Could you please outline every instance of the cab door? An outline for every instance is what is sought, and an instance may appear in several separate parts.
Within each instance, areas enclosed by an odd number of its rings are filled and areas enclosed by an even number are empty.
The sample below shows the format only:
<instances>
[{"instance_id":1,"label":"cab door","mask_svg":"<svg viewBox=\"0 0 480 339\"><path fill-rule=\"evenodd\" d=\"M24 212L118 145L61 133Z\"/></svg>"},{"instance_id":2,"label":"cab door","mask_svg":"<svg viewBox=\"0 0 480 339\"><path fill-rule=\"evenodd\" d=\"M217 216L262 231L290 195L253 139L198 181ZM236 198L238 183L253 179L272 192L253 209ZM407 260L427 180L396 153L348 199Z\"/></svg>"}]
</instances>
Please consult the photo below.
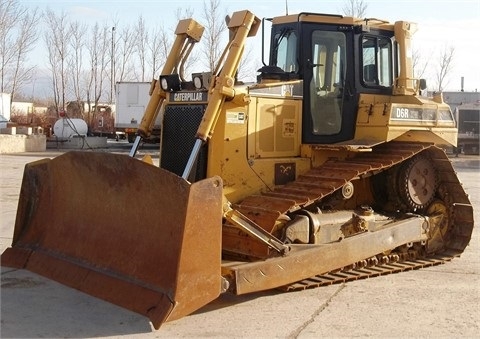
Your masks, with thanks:
<instances>
[{"instance_id":1,"label":"cab door","mask_svg":"<svg viewBox=\"0 0 480 339\"><path fill-rule=\"evenodd\" d=\"M351 29L339 30L337 26L308 24L302 27L302 42L304 81L304 98L302 128L302 142L307 144L324 143L334 143L352 139L354 135L356 116L357 96L355 92L353 67L355 55L353 40L353 33Z\"/></svg>"}]
</instances>

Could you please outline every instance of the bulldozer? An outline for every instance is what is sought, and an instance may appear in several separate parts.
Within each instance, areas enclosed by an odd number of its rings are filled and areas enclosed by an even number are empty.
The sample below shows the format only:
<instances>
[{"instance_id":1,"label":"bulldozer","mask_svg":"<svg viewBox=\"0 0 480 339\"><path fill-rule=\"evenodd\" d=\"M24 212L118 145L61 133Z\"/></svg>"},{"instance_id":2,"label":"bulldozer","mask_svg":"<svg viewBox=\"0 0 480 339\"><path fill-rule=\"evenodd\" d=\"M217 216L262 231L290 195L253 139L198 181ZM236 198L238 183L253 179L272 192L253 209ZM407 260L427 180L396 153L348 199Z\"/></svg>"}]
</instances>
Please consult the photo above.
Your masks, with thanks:
<instances>
[{"instance_id":1,"label":"bulldozer","mask_svg":"<svg viewBox=\"0 0 480 339\"><path fill-rule=\"evenodd\" d=\"M417 25L406 21L389 22L373 18L365 19L330 14L304 13L260 19L247 9L228 17L229 40L215 70L184 76L185 63L205 28L193 19L180 20L175 31L176 38L159 77L151 82L150 99L130 154L75 151L25 165L12 244L1 256L2 265L31 271L148 317L157 330L163 323L188 316L224 293L244 294L273 289L293 291L442 264L461 255L470 240L474 224L472 206L445 151L456 144L457 130L453 114L440 93L425 97L425 80L413 78L411 42ZM240 82L237 77L246 42L267 26L272 30L268 45L264 36L262 50L269 45L268 62L263 62L253 83ZM147 138L158 115L161 119L161 139L158 165L147 157L140 159L137 150L142 139Z\"/></svg>"}]
</instances>

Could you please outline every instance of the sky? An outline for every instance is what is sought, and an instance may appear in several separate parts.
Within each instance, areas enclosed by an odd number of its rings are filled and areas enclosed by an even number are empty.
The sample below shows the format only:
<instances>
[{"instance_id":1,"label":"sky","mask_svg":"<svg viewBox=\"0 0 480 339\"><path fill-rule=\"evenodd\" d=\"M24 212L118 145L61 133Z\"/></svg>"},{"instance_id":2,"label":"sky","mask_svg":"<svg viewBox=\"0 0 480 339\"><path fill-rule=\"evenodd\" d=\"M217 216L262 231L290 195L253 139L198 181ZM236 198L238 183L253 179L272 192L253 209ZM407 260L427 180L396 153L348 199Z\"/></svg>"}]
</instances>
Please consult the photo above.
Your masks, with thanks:
<instances>
[{"instance_id":1,"label":"sky","mask_svg":"<svg viewBox=\"0 0 480 339\"><path fill-rule=\"evenodd\" d=\"M461 78L464 77L464 91L480 90L480 33L480 0L402 0L365 0L367 17L387 20L393 22L403 20L417 23L418 29L413 38L414 49L419 50L420 55L429 60L428 68L425 74L429 88L433 88L436 62L438 56L444 49L453 47L455 51L452 70L447 79L445 91L459 91L461 87ZM78 1L56 0L20 0L20 4L33 8L37 7L42 10L49 8L59 13L63 11L76 20L90 24L98 22L135 24L141 15L150 27L161 24L165 27L175 29L177 22L175 12L180 8L193 9L193 18L202 24L204 0L181 1L147 0L88 0ZM226 13L247 9L260 18L282 15L303 12L341 14L346 1L340 0L309 1L291 0L234 0L220 0L222 9ZM256 39L261 47L261 33L258 33Z\"/></svg>"}]
</instances>

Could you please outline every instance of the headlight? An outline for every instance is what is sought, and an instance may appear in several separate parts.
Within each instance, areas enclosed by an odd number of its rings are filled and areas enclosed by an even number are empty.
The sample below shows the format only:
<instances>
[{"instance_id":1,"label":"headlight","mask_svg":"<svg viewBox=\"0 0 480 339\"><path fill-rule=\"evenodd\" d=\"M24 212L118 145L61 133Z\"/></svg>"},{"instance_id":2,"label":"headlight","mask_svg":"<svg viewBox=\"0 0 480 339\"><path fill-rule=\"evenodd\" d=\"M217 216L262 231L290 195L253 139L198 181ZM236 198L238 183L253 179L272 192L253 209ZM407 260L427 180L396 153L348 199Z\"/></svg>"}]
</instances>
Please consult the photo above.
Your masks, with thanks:
<instances>
[{"instance_id":1,"label":"headlight","mask_svg":"<svg viewBox=\"0 0 480 339\"><path fill-rule=\"evenodd\" d=\"M196 89L201 89L203 86L201 77L197 76L194 76L193 79L194 85Z\"/></svg>"},{"instance_id":2,"label":"headlight","mask_svg":"<svg viewBox=\"0 0 480 339\"><path fill-rule=\"evenodd\" d=\"M160 78L160 81L161 87L164 91L168 91L168 83L166 79L167 78Z\"/></svg>"},{"instance_id":3,"label":"headlight","mask_svg":"<svg viewBox=\"0 0 480 339\"><path fill-rule=\"evenodd\" d=\"M172 91L179 91L181 88L180 84L180 80L178 74L172 74L168 75L161 75L160 78L160 85L163 90L167 92Z\"/></svg>"},{"instance_id":4,"label":"headlight","mask_svg":"<svg viewBox=\"0 0 480 339\"><path fill-rule=\"evenodd\" d=\"M210 81L211 77L211 72L205 72L201 73L193 73L192 76L193 82L196 89L207 89L209 86Z\"/></svg>"}]
</instances>

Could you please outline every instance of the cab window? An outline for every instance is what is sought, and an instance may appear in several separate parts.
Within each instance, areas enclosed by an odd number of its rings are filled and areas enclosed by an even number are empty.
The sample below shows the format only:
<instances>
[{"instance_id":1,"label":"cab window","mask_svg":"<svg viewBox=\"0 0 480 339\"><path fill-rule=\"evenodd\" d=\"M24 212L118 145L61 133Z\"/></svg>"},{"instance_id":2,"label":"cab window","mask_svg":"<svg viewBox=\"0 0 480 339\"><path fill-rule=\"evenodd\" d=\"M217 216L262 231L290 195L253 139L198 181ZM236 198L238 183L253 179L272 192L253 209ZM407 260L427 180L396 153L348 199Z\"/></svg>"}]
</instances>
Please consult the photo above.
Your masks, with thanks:
<instances>
[{"instance_id":1,"label":"cab window","mask_svg":"<svg viewBox=\"0 0 480 339\"><path fill-rule=\"evenodd\" d=\"M392 44L390 39L385 37L371 36L364 36L362 42L362 58L363 64L362 81L365 86L378 86L389 87L393 85L392 54Z\"/></svg>"},{"instance_id":2,"label":"cab window","mask_svg":"<svg viewBox=\"0 0 480 339\"><path fill-rule=\"evenodd\" d=\"M285 28L274 36L274 47L275 51L274 56L274 65L280 68L284 71L289 73L298 71L297 52L297 36L295 31L291 29Z\"/></svg>"}]
</instances>

